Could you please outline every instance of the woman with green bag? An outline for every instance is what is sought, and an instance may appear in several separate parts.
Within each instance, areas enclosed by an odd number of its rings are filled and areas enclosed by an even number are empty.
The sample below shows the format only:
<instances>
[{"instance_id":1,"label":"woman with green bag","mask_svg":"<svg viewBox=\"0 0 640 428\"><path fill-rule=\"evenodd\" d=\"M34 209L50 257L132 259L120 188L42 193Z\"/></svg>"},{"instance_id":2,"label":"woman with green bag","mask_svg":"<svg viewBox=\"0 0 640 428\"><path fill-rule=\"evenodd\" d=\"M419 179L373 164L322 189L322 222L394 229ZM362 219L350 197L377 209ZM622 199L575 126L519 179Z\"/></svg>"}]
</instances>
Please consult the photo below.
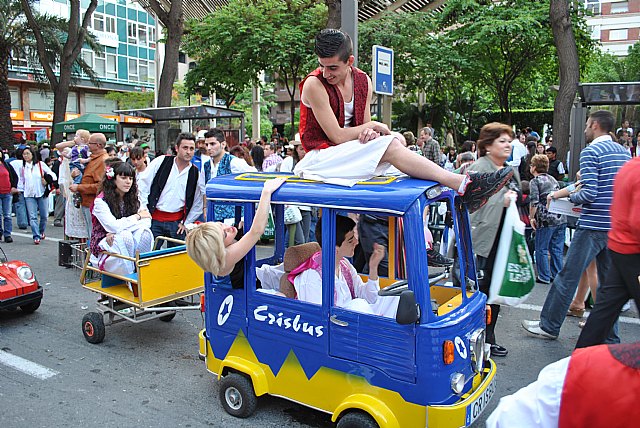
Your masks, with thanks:
<instances>
[{"instance_id":1,"label":"woman with green bag","mask_svg":"<svg viewBox=\"0 0 640 428\"><path fill-rule=\"evenodd\" d=\"M510 183L493 195L484 206L470 216L472 231L472 239L474 250L477 256L479 276L478 283L480 291L488 295L490 284L504 217L512 196L516 194L513 189L519 190L520 177L516 170ZM512 149L511 143L514 138L514 133L509 125L493 122L482 127L477 144L479 159L469 166L468 171L481 172L494 172L507 166L506 161L510 157ZM491 356L505 357L508 353L506 348L496 343L495 328L501 305L491 304L491 321L486 330L486 342L491 345Z\"/></svg>"}]
</instances>

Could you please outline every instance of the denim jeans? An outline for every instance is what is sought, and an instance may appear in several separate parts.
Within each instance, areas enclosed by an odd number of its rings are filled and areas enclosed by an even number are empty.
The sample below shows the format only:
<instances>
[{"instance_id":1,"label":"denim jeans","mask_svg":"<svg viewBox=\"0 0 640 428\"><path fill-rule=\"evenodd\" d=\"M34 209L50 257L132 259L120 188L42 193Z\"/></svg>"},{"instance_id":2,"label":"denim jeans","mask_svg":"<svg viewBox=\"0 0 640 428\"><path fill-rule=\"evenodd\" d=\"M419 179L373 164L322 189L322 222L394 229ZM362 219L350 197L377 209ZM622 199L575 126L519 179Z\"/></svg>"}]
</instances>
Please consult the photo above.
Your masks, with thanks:
<instances>
[{"instance_id":1,"label":"denim jeans","mask_svg":"<svg viewBox=\"0 0 640 428\"><path fill-rule=\"evenodd\" d=\"M11 215L13 194L0 194L1 212L3 217L2 228L2 233L4 237L11 236L12 230L12 219Z\"/></svg>"},{"instance_id":2,"label":"denim jeans","mask_svg":"<svg viewBox=\"0 0 640 428\"><path fill-rule=\"evenodd\" d=\"M566 261L563 268L555 278L547 296L540 317L540 327L547 333L558 336L582 274L591 262L596 259L599 283L602 284L606 280L610 264L610 256L607 247L607 232L577 228L568 251ZM619 341L617 337L617 323L613 331L613 335L610 335L611 342Z\"/></svg>"},{"instance_id":3,"label":"denim jeans","mask_svg":"<svg viewBox=\"0 0 640 428\"><path fill-rule=\"evenodd\" d=\"M44 234L46 227L48 215L48 199L42 196L43 197L25 197L25 200L29 222L32 231L33 239L41 239L42 234ZM40 218L38 221L38 212L40 214Z\"/></svg>"},{"instance_id":4,"label":"denim jeans","mask_svg":"<svg viewBox=\"0 0 640 428\"><path fill-rule=\"evenodd\" d=\"M163 222L152 219L151 230L153 234L154 239L158 237L158 236L171 237L171 238L184 240L187 236L184 234L178 234L177 232L180 221L175 221ZM165 241L168 248L174 247L180 245L169 241L160 240L154 250L159 249Z\"/></svg>"},{"instance_id":5,"label":"denim jeans","mask_svg":"<svg viewBox=\"0 0 640 428\"><path fill-rule=\"evenodd\" d=\"M566 224L537 228L535 238L535 253L536 265L539 279L546 282L551 282L563 267L563 253L566 228ZM551 255L551 261L549 258Z\"/></svg>"},{"instance_id":6,"label":"denim jeans","mask_svg":"<svg viewBox=\"0 0 640 428\"><path fill-rule=\"evenodd\" d=\"M19 192L19 200L15 203L16 219L18 227L22 229L26 229L29 224L26 208L25 200L23 192Z\"/></svg>"}]
</instances>

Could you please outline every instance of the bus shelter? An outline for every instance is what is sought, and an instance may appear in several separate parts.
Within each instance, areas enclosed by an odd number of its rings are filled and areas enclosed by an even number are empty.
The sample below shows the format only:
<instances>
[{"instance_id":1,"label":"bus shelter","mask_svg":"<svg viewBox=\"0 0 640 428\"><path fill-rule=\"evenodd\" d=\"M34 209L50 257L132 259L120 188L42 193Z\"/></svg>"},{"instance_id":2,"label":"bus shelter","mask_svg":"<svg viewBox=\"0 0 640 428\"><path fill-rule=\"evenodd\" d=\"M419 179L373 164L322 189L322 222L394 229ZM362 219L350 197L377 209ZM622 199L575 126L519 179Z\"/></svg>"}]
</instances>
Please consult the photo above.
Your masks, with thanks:
<instances>
[{"instance_id":1,"label":"bus shelter","mask_svg":"<svg viewBox=\"0 0 640 428\"><path fill-rule=\"evenodd\" d=\"M586 145L584 130L586 120L589 109L593 106L605 106L640 105L640 82L601 82L599 83L582 83L578 85L578 96L573 107L571 124L570 155L568 161L569 171L570 177L574 177L579 168L579 159L581 151Z\"/></svg>"},{"instance_id":2,"label":"bus shelter","mask_svg":"<svg viewBox=\"0 0 640 428\"><path fill-rule=\"evenodd\" d=\"M245 122L245 112L216 106L206 105L194 105L192 106L170 107L147 108L124 110L117 110L113 113L130 116L152 119L153 120L156 136L159 124L164 122L203 119L223 119L228 121L229 125L227 128L223 128L228 139L229 146L232 146L243 140L244 136ZM240 119L240 129L232 129L230 125L232 119ZM176 136L181 130L175 130Z\"/></svg>"}]
</instances>

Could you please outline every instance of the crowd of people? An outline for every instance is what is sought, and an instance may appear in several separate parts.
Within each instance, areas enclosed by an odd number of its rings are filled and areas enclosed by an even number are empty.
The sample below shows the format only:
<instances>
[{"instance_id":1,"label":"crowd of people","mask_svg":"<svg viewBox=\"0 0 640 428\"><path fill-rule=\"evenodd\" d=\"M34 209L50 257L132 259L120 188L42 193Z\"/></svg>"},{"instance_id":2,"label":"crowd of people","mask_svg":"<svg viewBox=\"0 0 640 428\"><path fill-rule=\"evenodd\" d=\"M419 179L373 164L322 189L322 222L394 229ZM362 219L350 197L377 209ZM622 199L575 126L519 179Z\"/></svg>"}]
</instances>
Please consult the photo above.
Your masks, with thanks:
<instances>
[{"instance_id":1,"label":"crowd of people","mask_svg":"<svg viewBox=\"0 0 640 428\"><path fill-rule=\"evenodd\" d=\"M62 209L56 209L55 226L61 224L63 210L67 236L88 239L94 264L119 273L133 273L133 263L109 257L104 251L131 256L151 249L154 237L164 236L187 241L187 252L201 267L235 288L244 272L242 260L260 238L268 221L270 196L283 184L283 179L267 180L251 228L243 234L235 208L219 206L211 213L206 210L205 183L217 176L245 172L292 172L301 177L346 186L377 175L396 173L437 181L456 191L469 211L480 290L487 294L507 206L515 199L526 226L539 284L551 284L539 320L524 320L521 325L530 335L549 340L557 339L566 315L584 316L584 296L590 285L598 290L595 305L578 341L577 348L619 342L616 320L624 304L632 297L640 305L640 239L632 216L640 207L638 173L637 144L627 120L617 131L610 111L595 111L590 115L584 131L588 145L580 154L580 181L571 183L550 134L544 138L526 125L515 134L511 126L492 122L482 127L477 140L456 144L454 130L447 129L441 145L431 124L421 128L416 139L412 132L398 133L370 118L371 82L366 74L354 67L350 38L338 30L323 30L316 39L316 51L320 67L301 82L301 132L290 142L275 127L270 139L246 140L229 149L224 132L216 128L178 134L171 154L150 155L147 143L108 148L104 134L77 131L73 139L55 146L60 155L51 168L31 146L17 149L15 159L0 163L0 194L5 242L11 242L10 200L15 202L18 227L31 227L35 245L45 238L47 212L46 195L52 182L58 182ZM387 313L375 306L379 265L384 262L383 241L372 240L368 261L369 282L363 284L347 258L353 257L359 229L362 241L369 237L363 227L367 221L345 221L338 234L336 272L342 292L335 295L346 308L356 296L367 301L373 313ZM583 207L565 259L563 254L568 218L549 211L549 201L566 197ZM311 242L317 213L307 207L297 207L300 217L289 230L294 245ZM317 301L318 263L292 280L299 296L310 301ZM487 327L486 340L494 357L507 357L508 349L495 338L500 305L492 305L491 323ZM500 408L492 423L498 426L502 414L513 418L519 410L512 400L509 414ZM188 225L204 221L187 235ZM588 273L595 263L597 279Z\"/></svg>"}]
</instances>

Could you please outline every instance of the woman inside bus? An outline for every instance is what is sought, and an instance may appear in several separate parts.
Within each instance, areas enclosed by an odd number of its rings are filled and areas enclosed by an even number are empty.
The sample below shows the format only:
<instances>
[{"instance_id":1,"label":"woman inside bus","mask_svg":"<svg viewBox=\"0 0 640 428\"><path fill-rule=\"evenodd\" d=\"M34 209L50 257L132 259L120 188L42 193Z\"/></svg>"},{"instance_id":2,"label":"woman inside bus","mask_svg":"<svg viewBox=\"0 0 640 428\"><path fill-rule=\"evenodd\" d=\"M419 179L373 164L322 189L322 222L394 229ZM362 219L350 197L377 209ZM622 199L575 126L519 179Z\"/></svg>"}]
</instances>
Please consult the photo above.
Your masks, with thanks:
<instances>
[{"instance_id":1,"label":"woman inside bus","mask_svg":"<svg viewBox=\"0 0 640 428\"><path fill-rule=\"evenodd\" d=\"M123 275L135 272L134 262L103 253L103 251L135 258L137 252L147 252L152 249L153 237L151 230L151 214L145 209L141 210L138 195L138 188L135 178L136 174L133 166L117 159L107 161L101 187L92 207L92 231L90 243L92 264L105 271Z\"/></svg>"},{"instance_id":2,"label":"woman inside bus","mask_svg":"<svg viewBox=\"0 0 640 428\"><path fill-rule=\"evenodd\" d=\"M356 233L356 222L349 218L342 216L336 216L336 245L334 299L334 305L343 308L359 312L395 318L398 301L398 297L381 297L377 294L379 290L378 267L385 255L385 249L381 244L374 243L372 255L369 260L369 277L366 283L362 281L356 270L346 258L353 257L355 248L359 242ZM289 274L289 279L294 285L299 300L322 305L322 265L321 252L318 252L304 263ZM322 222L318 221L316 228L316 238L322 247Z\"/></svg>"},{"instance_id":3,"label":"woman inside bus","mask_svg":"<svg viewBox=\"0 0 640 428\"><path fill-rule=\"evenodd\" d=\"M267 225L272 194L286 181L283 177L265 181L261 195L251 227L242 237L238 239L238 228L219 222L208 222L197 225L190 230L186 238L187 253L204 271L209 272L216 276L215 281L218 286L237 288L243 288L244 278L244 257L256 244L264 232Z\"/></svg>"}]
</instances>

